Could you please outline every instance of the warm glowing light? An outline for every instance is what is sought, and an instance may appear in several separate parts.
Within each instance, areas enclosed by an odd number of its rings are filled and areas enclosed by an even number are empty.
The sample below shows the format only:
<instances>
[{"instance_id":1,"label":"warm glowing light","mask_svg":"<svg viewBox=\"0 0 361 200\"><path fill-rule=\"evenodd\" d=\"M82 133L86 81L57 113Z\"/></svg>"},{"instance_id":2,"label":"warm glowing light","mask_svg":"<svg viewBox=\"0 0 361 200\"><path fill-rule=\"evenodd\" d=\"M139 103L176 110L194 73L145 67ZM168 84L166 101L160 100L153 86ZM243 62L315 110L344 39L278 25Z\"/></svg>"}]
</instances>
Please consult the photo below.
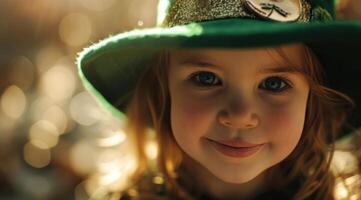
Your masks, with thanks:
<instances>
[{"instance_id":1,"label":"warm glowing light","mask_svg":"<svg viewBox=\"0 0 361 200\"><path fill-rule=\"evenodd\" d=\"M164 183L164 178L160 176L155 176L153 179L153 183L160 185Z\"/></svg>"},{"instance_id":2,"label":"warm glowing light","mask_svg":"<svg viewBox=\"0 0 361 200\"><path fill-rule=\"evenodd\" d=\"M35 60L36 66L41 75L42 74L53 66L58 60L64 56L64 55L59 47L54 45L47 45L39 50L39 52L36 56Z\"/></svg>"},{"instance_id":3,"label":"warm glowing light","mask_svg":"<svg viewBox=\"0 0 361 200\"><path fill-rule=\"evenodd\" d=\"M123 155L120 156L118 151L116 150L112 150L108 149L100 154L99 158L97 161L98 171L101 173L106 174L104 173L109 173L109 171L122 171L123 174L127 174L132 173L136 165L134 155L130 154L131 153Z\"/></svg>"},{"instance_id":4,"label":"warm glowing light","mask_svg":"<svg viewBox=\"0 0 361 200\"><path fill-rule=\"evenodd\" d=\"M124 163L122 163L118 165L118 169L114 168L115 169L107 172L108 173L103 173L99 174L99 185L103 186L107 186L106 187L114 190L118 190L124 188L126 185L127 181L132 173L134 172L135 168L135 161L134 157L129 157L126 159L124 159Z\"/></svg>"},{"instance_id":5,"label":"warm glowing light","mask_svg":"<svg viewBox=\"0 0 361 200\"><path fill-rule=\"evenodd\" d=\"M354 185L360 182L361 180L361 175L355 175L350 177L349 177L345 180L345 184L348 185Z\"/></svg>"},{"instance_id":6,"label":"warm glowing light","mask_svg":"<svg viewBox=\"0 0 361 200\"><path fill-rule=\"evenodd\" d=\"M158 154L158 150L157 143L154 141L148 141L146 145L146 153L149 159L156 159Z\"/></svg>"},{"instance_id":7,"label":"warm glowing light","mask_svg":"<svg viewBox=\"0 0 361 200\"><path fill-rule=\"evenodd\" d=\"M99 167L100 171L99 176L99 180L98 184L102 186L107 186L105 187L111 188L115 190L120 189L124 187L131 174L136 170L136 160L134 156L132 155L128 155L120 158L119 157L113 161L110 160L109 159L107 163L102 163L104 164L99 163ZM105 169L109 169L106 172Z\"/></svg>"},{"instance_id":8,"label":"warm glowing light","mask_svg":"<svg viewBox=\"0 0 361 200\"><path fill-rule=\"evenodd\" d=\"M124 161L120 155L119 151L115 149L107 149L100 153L100 154L97 161L97 165L98 171L102 173L106 173L110 171L119 170L120 167Z\"/></svg>"},{"instance_id":9,"label":"warm glowing light","mask_svg":"<svg viewBox=\"0 0 361 200\"><path fill-rule=\"evenodd\" d=\"M89 17L83 14L79 13L71 13L63 18L59 26L59 33L61 40L65 43L70 46L79 46L83 45L87 42L88 42L91 36L92 32L92 24Z\"/></svg>"},{"instance_id":10,"label":"warm glowing light","mask_svg":"<svg viewBox=\"0 0 361 200\"><path fill-rule=\"evenodd\" d=\"M36 99L31 102L29 111L31 115L31 118L36 120L40 120L42 119L42 115L49 107L53 105L53 103L51 99L46 96L42 96L38 95Z\"/></svg>"},{"instance_id":11,"label":"warm glowing light","mask_svg":"<svg viewBox=\"0 0 361 200\"><path fill-rule=\"evenodd\" d=\"M98 192L100 188L99 181L99 175L94 175L92 176L86 180L84 184L84 188L88 196L95 196L96 194L96 192ZM87 198L90 199L92 198ZM94 199L96 199L95 197Z\"/></svg>"},{"instance_id":12,"label":"warm glowing light","mask_svg":"<svg viewBox=\"0 0 361 200\"><path fill-rule=\"evenodd\" d=\"M95 101L90 95L88 92L81 92L73 97L70 103L70 114L73 119L80 124L87 126L89 126L104 118L105 114L104 115L104 111L100 110L100 109Z\"/></svg>"},{"instance_id":13,"label":"warm glowing light","mask_svg":"<svg viewBox=\"0 0 361 200\"><path fill-rule=\"evenodd\" d=\"M99 163L97 167L99 172L104 173L114 170L118 169L121 164L119 160L112 160L114 161L102 162L104 163Z\"/></svg>"},{"instance_id":14,"label":"warm glowing light","mask_svg":"<svg viewBox=\"0 0 361 200\"><path fill-rule=\"evenodd\" d=\"M342 183L338 183L335 188L334 192L336 199L344 199L348 197L349 193L347 189Z\"/></svg>"},{"instance_id":15,"label":"warm glowing light","mask_svg":"<svg viewBox=\"0 0 361 200\"><path fill-rule=\"evenodd\" d=\"M144 24L145 23L141 20L138 20L137 25L139 26L143 26Z\"/></svg>"},{"instance_id":16,"label":"warm glowing light","mask_svg":"<svg viewBox=\"0 0 361 200\"><path fill-rule=\"evenodd\" d=\"M85 187L84 187L86 192L90 198L88 199L103 199L105 194L109 194L109 192L116 191L120 191L126 187L127 181L128 180L120 178L108 185L100 184L100 182L104 181L104 176L100 175L101 174L96 174L87 179L85 183ZM108 199L119 199L119 195L111 195L113 196L112 197Z\"/></svg>"},{"instance_id":17,"label":"warm glowing light","mask_svg":"<svg viewBox=\"0 0 361 200\"><path fill-rule=\"evenodd\" d=\"M45 150L49 149L50 148L48 144L40 140L37 140L31 139L30 142L32 145L40 149Z\"/></svg>"},{"instance_id":18,"label":"warm glowing light","mask_svg":"<svg viewBox=\"0 0 361 200\"><path fill-rule=\"evenodd\" d=\"M76 85L76 81L75 77L73 73L68 67L59 65L60 66L55 66L46 71L44 75L41 77L40 88L43 93L47 96L56 101L61 101L70 98L73 94L75 90Z\"/></svg>"},{"instance_id":19,"label":"warm glowing light","mask_svg":"<svg viewBox=\"0 0 361 200\"><path fill-rule=\"evenodd\" d=\"M4 113L8 116L14 119L18 119L23 113L25 109L26 105L26 97L23 91L18 87L14 85L12 85L7 88L2 95L1 99L1 107Z\"/></svg>"},{"instance_id":20,"label":"warm glowing light","mask_svg":"<svg viewBox=\"0 0 361 200\"><path fill-rule=\"evenodd\" d=\"M43 143L44 144L40 146L44 149L46 144L47 148L51 148L57 145L59 137L59 133L58 130L55 125L48 121L44 120L41 120L35 123L30 127L29 136L30 141L35 144L39 144L39 142L33 142L35 141L39 141Z\"/></svg>"},{"instance_id":21,"label":"warm glowing light","mask_svg":"<svg viewBox=\"0 0 361 200\"><path fill-rule=\"evenodd\" d=\"M51 106L44 112L41 118L41 119L46 120L50 122L56 126L59 134L63 134L65 131L67 127L67 124L68 120L66 115L64 111L58 106Z\"/></svg>"},{"instance_id":22,"label":"warm glowing light","mask_svg":"<svg viewBox=\"0 0 361 200\"><path fill-rule=\"evenodd\" d=\"M97 150L90 145L87 141L82 141L72 146L72 148L70 152L70 161L73 168L76 172L83 175L87 175L95 171L96 168L95 163L96 159L97 161L98 154Z\"/></svg>"},{"instance_id":23,"label":"warm glowing light","mask_svg":"<svg viewBox=\"0 0 361 200\"><path fill-rule=\"evenodd\" d=\"M128 21L136 23L139 27L139 23L137 22L141 21L142 23L141 27L142 26L148 26L154 23L153 20L154 19L156 18L155 13L151 12L149 12L149 8L157 8L156 1L146 1L132 0L134 1L129 1L129 6L127 10L128 10L127 17L128 15ZM138 12L134 12L135 9ZM140 3L141 1L141 5L140 7Z\"/></svg>"},{"instance_id":24,"label":"warm glowing light","mask_svg":"<svg viewBox=\"0 0 361 200\"><path fill-rule=\"evenodd\" d=\"M109 172L108 173L101 177L100 182L101 185L109 185L121 179L122 175L122 172L118 170L114 170Z\"/></svg>"},{"instance_id":25,"label":"warm glowing light","mask_svg":"<svg viewBox=\"0 0 361 200\"><path fill-rule=\"evenodd\" d=\"M107 137L102 138L98 140L98 145L102 147L110 147L115 146L125 141L126 137L126 134L121 130L112 132L113 134Z\"/></svg>"},{"instance_id":26,"label":"warm glowing light","mask_svg":"<svg viewBox=\"0 0 361 200\"><path fill-rule=\"evenodd\" d=\"M338 172L346 173L355 172L353 171L357 170L357 159L353 154L349 152L339 151L335 151L334 154L331 167L332 171L337 174Z\"/></svg>"},{"instance_id":27,"label":"warm glowing light","mask_svg":"<svg viewBox=\"0 0 361 200\"><path fill-rule=\"evenodd\" d=\"M134 197L138 195L138 191L137 190L132 188L133 189L129 189L128 194L129 196Z\"/></svg>"},{"instance_id":28,"label":"warm glowing light","mask_svg":"<svg viewBox=\"0 0 361 200\"><path fill-rule=\"evenodd\" d=\"M360 200L360 196L361 197L359 194L355 194L351 196L350 199L351 200Z\"/></svg>"},{"instance_id":29,"label":"warm glowing light","mask_svg":"<svg viewBox=\"0 0 361 200\"><path fill-rule=\"evenodd\" d=\"M24 159L27 163L33 167L38 168L42 168L48 165L50 162L51 157L50 152L49 150L40 149L30 143L27 143L24 147L23 153Z\"/></svg>"}]
</instances>

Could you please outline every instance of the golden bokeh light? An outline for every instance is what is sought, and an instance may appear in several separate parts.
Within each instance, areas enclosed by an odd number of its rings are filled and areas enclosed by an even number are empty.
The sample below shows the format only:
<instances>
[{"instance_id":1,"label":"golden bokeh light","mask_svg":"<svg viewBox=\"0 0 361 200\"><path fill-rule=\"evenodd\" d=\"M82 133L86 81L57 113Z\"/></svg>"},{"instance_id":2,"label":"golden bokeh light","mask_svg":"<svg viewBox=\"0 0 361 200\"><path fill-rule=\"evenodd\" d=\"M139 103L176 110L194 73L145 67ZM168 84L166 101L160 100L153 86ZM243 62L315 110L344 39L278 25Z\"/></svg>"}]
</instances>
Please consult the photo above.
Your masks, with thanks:
<instances>
[{"instance_id":1,"label":"golden bokeh light","mask_svg":"<svg viewBox=\"0 0 361 200\"><path fill-rule=\"evenodd\" d=\"M38 120L46 120L50 122L55 125L57 129L59 134L63 134L66 130L67 129L68 119L66 113L58 106L54 105L50 107L43 113L43 114L41 118Z\"/></svg>"},{"instance_id":2,"label":"golden bokeh light","mask_svg":"<svg viewBox=\"0 0 361 200\"><path fill-rule=\"evenodd\" d=\"M336 181L336 185L334 189L334 194L337 200L359 200L360 198L361 179L360 175L354 175L352 176L345 179L347 180L340 180L340 178L337 178Z\"/></svg>"},{"instance_id":3,"label":"golden bokeh light","mask_svg":"<svg viewBox=\"0 0 361 200\"><path fill-rule=\"evenodd\" d=\"M142 25L143 27L144 23L142 20L138 20L137 25L141 27Z\"/></svg>"},{"instance_id":4,"label":"golden bokeh light","mask_svg":"<svg viewBox=\"0 0 361 200\"><path fill-rule=\"evenodd\" d=\"M332 161L331 170L335 173L337 174L341 172L344 173L350 173L356 171L358 167L357 164L358 163L357 158L353 154L349 152L339 151L338 150L334 152L334 156Z\"/></svg>"},{"instance_id":5,"label":"golden bokeh light","mask_svg":"<svg viewBox=\"0 0 361 200\"><path fill-rule=\"evenodd\" d=\"M40 149L35 146L31 143L26 143L28 144L24 145L23 152L23 156L25 161L31 166L35 168L41 168L45 167L50 163L51 159L51 155L49 150L47 149Z\"/></svg>"},{"instance_id":6,"label":"golden bokeh light","mask_svg":"<svg viewBox=\"0 0 361 200\"><path fill-rule=\"evenodd\" d=\"M49 69L60 59L65 55L63 53L59 46L48 44L47 45L39 49L39 50L36 56L35 61L36 66L39 73L42 74L46 72Z\"/></svg>"},{"instance_id":7,"label":"golden bokeh light","mask_svg":"<svg viewBox=\"0 0 361 200\"><path fill-rule=\"evenodd\" d=\"M104 189L103 188L99 188L99 175L93 175L87 179L84 184L84 188L86 192L87 196L93 197L97 195L96 194L100 189ZM98 198L90 198L93 199L100 199Z\"/></svg>"},{"instance_id":8,"label":"golden bokeh light","mask_svg":"<svg viewBox=\"0 0 361 200\"><path fill-rule=\"evenodd\" d=\"M29 139L32 143L33 145L38 144L42 144L42 145L37 147L40 148L45 149L47 146L47 149L51 148L57 145L58 143L59 138L59 134L58 130L55 125L48 121L44 120L40 120L35 123L30 127L29 134Z\"/></svg>"},{"instance_id":9,"label":"golden bokeh light","mask_svg":"<svg viewBox=\"0 0 361 200\"><path fill-rule=\"evenodd\" d=\"M91 95L87 92L81 92L73 97L71 100L70 105L70 114L73 119L78 123L82 125L89 126L105 118L106 117L104 111L101 110Z\"/></svg>"},{"instance_id":10,"label":"golden bokeh light","mask_svg":"<svg viewBox=\"0 0 361 200\"><path fill-rule=\"evenodd\" d=\"M101 147L110 147L118 145L125 141L127 136L126 135L123 130L120 130L116 131L108 131L109 134L106 136L102 138L98 139L98 145Z\"/></svg>"},{"instance_id":11,"label":"golden bokeh light","mask_svg":"<svg viewBox=\"0 0 361 200\"><path fill-rule=\"evenodd\" d=\"M335 188L334 192L336 199L341 200L342 200L346 199L349 195L349 193L347 189L342 183L338 183L335 187Z\"/></svg>"},{"instance_id":12,"label":"golden bokeh light","mask_svg":"<svg viewBox=\"0 0 361 200\"><path fill-rule=\"evenodd\" d=\"M47 120L56 126L59 134L62 134L70 132L76 125L76 123L68 116L68 112L66 108L68 107L68 103L62 104L59 105L50 98L46 96L43 96L39 95L38 97L31 102L29 110L30 116L33 122L34 121Z\"/></svg>"},{"instance_id":13,"label":"golden bokeh light","mask_svg":"<svg viewBox=\"0 0 361 200\"><path fill-rule=\"evenodd\" d=\"M353 194L355 195L351 195L349 200L360 200L361 196L357 194Z\"/></svg>"},{"instance_id":14,"label":"golden bokeh light","mask_svg":"<svg viewBox=\"0 0 361 200\"><path fill-rule=\"evenodd\" d=\"M110 193L110 192L115 191L118 189L113 189L113 187L105 186L103 186L100 184L99 183L102 178L102 176L98 174L94 175L93 175L86 180L84 184L85 185L84 187L87 194L90 198L87 199L101 200L100 199L105 199L105 196L109 197ZM120 187L123 189L126 185L127 184L126 180L122 179L118 179L117 182L118 187ZM116 200L121 198L119 198L120 196L116 194L114 195L112 195L112 197L106 199L112 199Z\"/></svg>"},{"instance_id":15,"label":"golden bokeh light","mask_svg":"<svg viewBox=\"0 0 361 200\"><path fill-rule=\"evenodd\" d=\"M2 109L5 114L13 119L18 119L23 113L26 107L26 97L24 93L20 88L15 85L11 85L6 89L5 90L2 95L0 100L1 106Z\"/></svg>"},{"instance_id":16,"label":"golden bokeh light","mask_svg":"<svg viewBox=\"0 0 361 200\"><path fill-rule=\"evenodd\" d=\"M54 104L52 100L50 98L46 96L42 96L38 95L31 103L30 106L29 111L31 114L31 118L35 120L35 121L40 120L42 119L43 115L44 112L50 107Z\"/></svg>"},{"instance_id":17,"label":"golden bokeh light","mask_svg":"<svg viewBox=\"0 0 361 200\"><path fill-rule=\"evenodd\" d=\"M156 137L156 133L155 133L154 129L148 128L146 132L147 140L146 138L145 150L146 154L148 158L148 159L153 160L152 163L155 164L154 161L157 158L158 154L158 149Z\"/></svg>"},{"instance_id":18,"label":"golden bokeh light","mask_svg":"<svg viewBox=\"0 0 361 200\"><path fill-rule=\"evenodd\" d=\"M117 149L107 149L100 153L100 154L97 160L97 171L101 173L107 173L110 171L119 170L120 166L122 166L123 162L125 161L123 157L123 160L121 155L120 157L120 151Z\"/></svg>"},{"instance_id":19,"label":"golden bokeh light","mask_svg":"<svg viewBox=\"0 0 361 200\"><path fill-rule=\"evenodd\" d=\"M153 179L153 183L156 184L160 185L165 183L163 182L165 181L163 177L159 176L155 176Z\"/></svg>"},{"instance_id":20,"label":"golden bokeh light","mask_svg":"<svg viewBox=\"0 0 361 200\"><path fill-rule=\"evenodd\" d=\"M149 9L157 9L157 6L156 1L150 0L152 1L135 0L133 0L129 2L128 16L128 20L132 22L134 25L142 27L142 26L147 27L151 26L155 23L154 19L156 19L156 13L154 12L149 12ZM139 4L143 4L140 7Z\"/></svg>"},{"instance_id":21,"label":"golden bokeh light","mask_svg":"<svg viewBox=\"0 0 361 200\"><path fill-rule=\"evenodd\" d=\"M147 141L146 148L145 146L146 154L148 158L153 160L157 158L158 154L158 150L157 143L154 141Z\"/></svg>"},{"instance_id":22,"label":"golden bokeh light","mask_svg":"<svg viewBox=\"0 0 361 200\"><path fill-rule=\"evenodd\" d=\"M71 97L73 94L75 90L76 86L76 80L74 74L69 68L65 66L59 65L60 66L55 66L46 71L42 77L41 76L40 89L43 94L44 95L49 97L55 101L62 101L67 99Z\"/></svg>"},{"instance_id":23,"label":"golden bokeh light","mask_svg":"<svg viewBox=\"0 0 361 200\"><path fill-rule=\"evenodd\" d=\"M59 27L59 33L61 40L65 43L70 46L76 47L81 46L88 42L90 40L92 33L92 23L89 17L83 14L79 13L73 13L66 15L61 21Z\"/></svg>"},{"instance_id":24,"label":"golden bokeh light","mask_svg":"<svg viewBox=\"0 0 361 200\"><path fill-rule=\"evenodd\" d=\"M123 175L122 171L118 170L112 170L100 177L99 181L100 185L108 186L115 183L116 182L120 180L124 180L125 177L123 177L124 173Z\"/></svg>"},{"instance_id":25,"label":"golden bokeh light","mask_svg":"<svg viewBox=\"0 0 361 200\"><path fill-rule=\"evenodd\" d=\"M131 175L136 169L137 163L136 158L133 154L128 154L124 156L119 156L119 151L115 150L111 151L105 150L106 153L100 156L100 159L98 159L98 169L97 173L93 173L86 181L85 189L86 189L88 195L95 198L96 197L105 190L105 192L114 191L119 191L125 188Z\"/></svg>"},{"instance_id":26,"label":"golden bokeh light","mask_svg":"<svg viewBox=\"0 0 361 200\"><path fill-rule=\"evenodd\" d=\"M96 148L92 147L87 141L83 140L73 145L70 151L70 163L73 169L79 174L83 175L87 175L95 171L96 167L95 159L96 161L98 157L98 152Z\"/></svg>"},{"instance_id":27,"label":"golden bokeh light","mask_svg":"<svg viewBox=\"0 0 361 200\"><path fill-rule=\"evenodd\" d=\"M36 140L32 139L34 140L30 140L30 143L34 146L40 149L45 150L50 149L49 145L41 140Z\"/></svg>"},{"instance_id":28,"label":"golden bokeh light","mask_svg":"<svg viewBox=\"0 0 361 200\"><path fill-rule=\"evenodd\" d=\"M354 175L345 179L337 178L336 180L336 184L334 188L334 194L337 200L342 200L359 199L359 191L361 187L361 175ZM336 150L332 161L331 168L332 171L336 176L344 174L351 174L358 171L358 161L355 155L351 153L346 151ZM338 142L339 146L342 143Z\"/></svg>"},{"instance_id":29,"label":"golden bokeh light","mask_svg":"<svg viewBox=\"0 0 361 200\"><path fill-rule=\"evenodd\" d=\"M100 173L101 175L99 179L99 182L100 186L107 186L114 189L117 188L124 186L122 185L124 180L128 180L129 176L135 171L137 163L135 157L132 155L128 155L124 157L123 158L119 164L110 171L108 171L105 173Z\"/></svg>"}]
</instances>

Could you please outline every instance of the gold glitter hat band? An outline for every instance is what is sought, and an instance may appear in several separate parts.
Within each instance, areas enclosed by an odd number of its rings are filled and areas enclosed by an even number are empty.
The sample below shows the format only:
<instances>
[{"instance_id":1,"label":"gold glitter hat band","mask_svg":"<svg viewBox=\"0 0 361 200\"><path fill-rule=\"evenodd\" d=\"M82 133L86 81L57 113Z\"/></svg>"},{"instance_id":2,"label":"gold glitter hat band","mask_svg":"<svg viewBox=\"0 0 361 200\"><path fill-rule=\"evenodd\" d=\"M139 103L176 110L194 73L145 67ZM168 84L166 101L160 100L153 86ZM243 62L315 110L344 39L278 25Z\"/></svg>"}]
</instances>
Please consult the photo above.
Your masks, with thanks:
<instances>
[{"instance_id":1,"label":"gold glitter hat band","mask_svg":"<svg viewBox=\"0 0 361 200\"><path fill-rule=\"evenodd\" d=\"M194 22L199 22L219 19L232 18L237 18L260 19L283 22L309 22L311 18L311 6L309 2L305 0L174 0L170 5L167 13L161 25L164 27L171 27L179 25L185 25ZM323 15L327 15L328 19L332 19L331 14L326 10L322 8Z\"/></svg>"}]
</instances>

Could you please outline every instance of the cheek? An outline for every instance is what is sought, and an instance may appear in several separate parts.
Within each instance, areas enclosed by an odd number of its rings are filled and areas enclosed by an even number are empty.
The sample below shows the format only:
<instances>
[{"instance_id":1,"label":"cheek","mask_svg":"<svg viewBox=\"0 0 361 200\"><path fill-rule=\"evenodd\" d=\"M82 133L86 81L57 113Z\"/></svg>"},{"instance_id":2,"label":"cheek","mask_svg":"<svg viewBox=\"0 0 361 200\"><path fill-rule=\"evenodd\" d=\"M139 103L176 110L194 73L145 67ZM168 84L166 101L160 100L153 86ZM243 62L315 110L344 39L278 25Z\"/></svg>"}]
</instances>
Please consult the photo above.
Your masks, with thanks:
<instances>
[{"instance_id":1,"label":"cheek","mask_svg":"<svg viewBox=\"0 0 361 200\"><path fill-rule=\"evenodd\" d=\"M205 102L192 98L188 95L177 95L172 98L171 103L171 123L172 131L178 143L182 143L185 145L189 145L197 141L201 137L205 135L207 130L210 126L211 118L211 106L209 102Z\"/></svg>"},{"instance_id":2,"label":"cheek","mask_svg":"<svg viewBox=\"0 0 361 200\"><path fill-rule=\"evenodd\" d=\"M270 134L272 140L273 139L282 140L299 134L302 130L304 122L304 115L294 113L289 110L285 109L286 110L279 110L275 112L270 113L265 117L266 123L266 129L269 134Z\"/></svg>"},{"instance_id":3,"label":"cheek","mask_svg":"<svg viewBox=\"0 0 361 200\"><path fill-rule=\"evenodd\" d=\"M171 120L173 124L174 122L174 126L181 128L184 130L191 129L189 128L196 127L201 122L204 110L195 102L190 101L186 99L181 99L179 98L173 101L172 100L171 109Z\"/></svg>"},{"instance_id":4,"label":"cheek","mask_svg":"<svg viewBox=\"0 0 361 200\"><path fill-rule=\"evenodd\" d=\"M280 107L273 108L272 110L269 110L264 118L264 131L266 134L274 149L275 150L284 154L289 153L293 150L299 141L300 137L301 137L304 125L305 117L305 112L306 106L304 104L288 105Z\"/></svg>"}]
</instances>

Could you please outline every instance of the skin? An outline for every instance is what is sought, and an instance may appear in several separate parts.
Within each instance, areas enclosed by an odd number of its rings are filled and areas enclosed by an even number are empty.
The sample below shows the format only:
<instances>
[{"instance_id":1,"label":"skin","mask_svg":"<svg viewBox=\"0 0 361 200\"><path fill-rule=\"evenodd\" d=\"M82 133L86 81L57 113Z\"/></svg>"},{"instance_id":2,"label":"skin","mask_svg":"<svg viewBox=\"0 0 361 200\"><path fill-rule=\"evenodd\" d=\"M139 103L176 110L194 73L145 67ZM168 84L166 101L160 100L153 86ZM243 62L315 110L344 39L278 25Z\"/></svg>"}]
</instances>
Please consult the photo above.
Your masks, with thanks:
<instances>
[{"instance_id":1,"label":"skin","mask_svg":"<svg viewBox=\"0 0 361 200\"><path fill-rule=\"evenodd\" d=\"M340 0L338 1L337 10L337 18L342 19L352 19L361 20L361 1L357 0Z\"/></svg>"},{"instance_id":2,"label":"skin","mask_svg":"<svg viewBox=\"0 0 361 200\"><path fill-rule=\"evenodd\" d=\"M262 48L229 50L225 49L193 49L173 50L170 54L170 62L168 78L171 103L171 127L175 140L185 155L182 163L196 182L200 183L202 190L214 197L225 199L248 199L263 191L267 187L263 181L268 168L276 165L290 155L298 143L302 134L309 91L309 86L303 74L295 71L275 72L266 69L281 67L301 70L305 63L302 52L302 46L297 44L278 47L283 49L294 66L292 66L273 49ZM216 150L208 139L217 140L239 138L251 143L264 145L259 151L249 157L236 158L225 155Z\"/></svg>"}]
</instances>

